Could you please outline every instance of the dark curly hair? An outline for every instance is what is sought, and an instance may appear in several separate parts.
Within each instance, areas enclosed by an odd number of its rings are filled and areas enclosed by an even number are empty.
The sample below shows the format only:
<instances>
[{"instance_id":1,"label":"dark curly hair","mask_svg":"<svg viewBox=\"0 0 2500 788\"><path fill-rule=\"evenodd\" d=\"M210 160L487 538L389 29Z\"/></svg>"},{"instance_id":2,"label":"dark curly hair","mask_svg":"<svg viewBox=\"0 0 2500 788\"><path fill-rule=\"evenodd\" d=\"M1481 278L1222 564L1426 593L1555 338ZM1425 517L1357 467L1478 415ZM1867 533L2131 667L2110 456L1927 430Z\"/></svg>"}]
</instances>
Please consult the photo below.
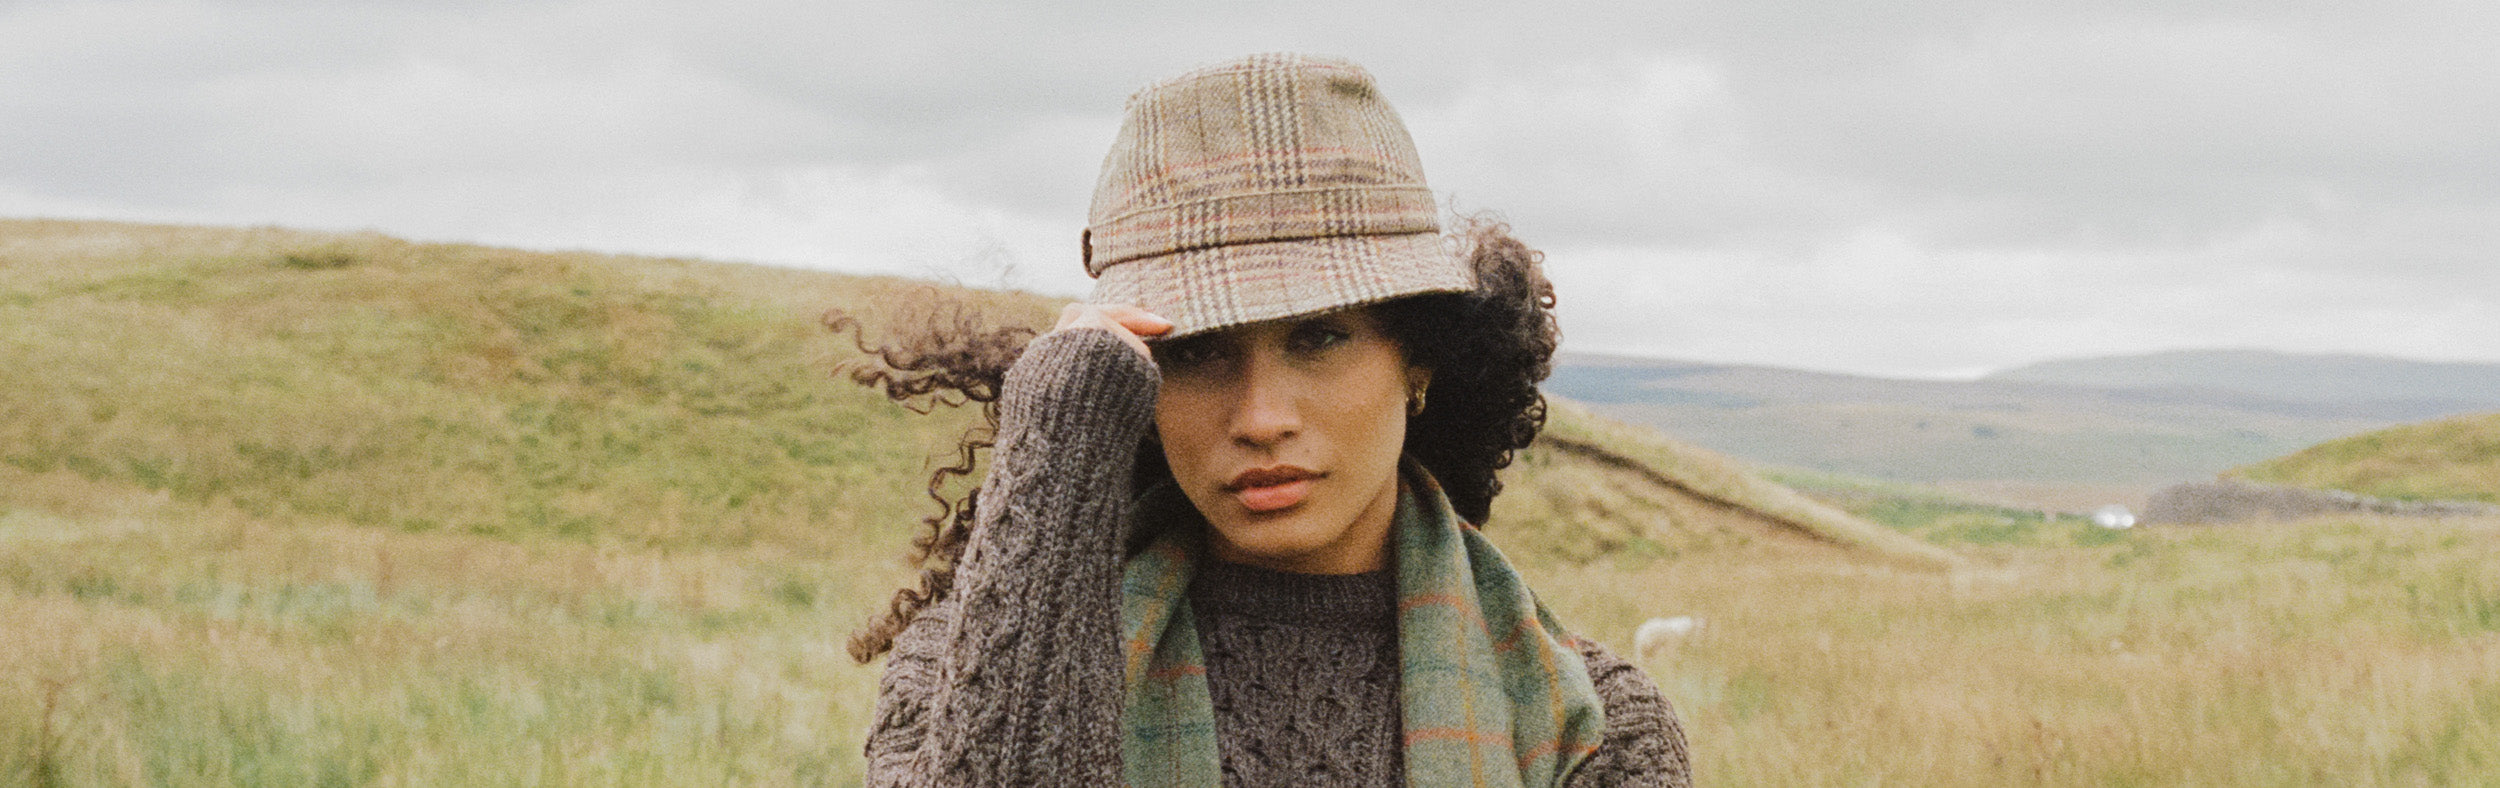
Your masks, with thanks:
<instances>
[{"instance_id":1,"label":"dark curly hair","mask_svg":"<svg viewBox=\"0 0 2500 788\"><path fill-rule=\"evenodd\" d=\"M1457 228L1479 285L1472 292L1413 296L1374 305L1382 324L1408 360L1433 370L1423 412L1409 419L1403 449L1434 475L1460 517L1480 525L1489 519L1491 501L1502 489L1496 474L1541 431L1548 411L1538 383L1548 376L1560 333L1552 314L1554 291L1541 270L1542 254L1511 236L1507 224L1475 217ZM957 305L936 311L898 343L870 348L858 319L836 310L824 316L829 330L852 333L854 344L875 363L846 367L841 373L922 414L941 406L981 403L984 417L959 442L957 463L933 470L926 489L939 510L923 520L926 531L913 539L912 561L921 568L919 586L897 589L886 609L853 634L848 645L853 658L865 664L891 649L893 640L926 608L951 592L955 566L969 542L977 514L978 486L953 499L942 492L949 480L972 474L980 451L990 448L998 418L996 402L1004 375L1036 333L1028 328L990 328L970 309ZM1170 475L1158 450L1139 452L1140 490Z\"/></svg>"}]
</instances>

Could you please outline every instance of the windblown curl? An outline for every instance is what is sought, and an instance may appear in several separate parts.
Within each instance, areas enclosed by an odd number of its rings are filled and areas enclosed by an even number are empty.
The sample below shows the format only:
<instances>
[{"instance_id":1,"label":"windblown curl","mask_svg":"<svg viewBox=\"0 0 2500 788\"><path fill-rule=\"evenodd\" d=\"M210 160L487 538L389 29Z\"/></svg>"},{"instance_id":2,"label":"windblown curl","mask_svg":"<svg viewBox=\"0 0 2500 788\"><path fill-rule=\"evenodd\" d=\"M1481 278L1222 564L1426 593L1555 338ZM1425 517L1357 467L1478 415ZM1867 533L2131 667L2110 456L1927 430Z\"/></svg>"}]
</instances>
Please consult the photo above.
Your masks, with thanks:
<instances>
[{"instance_id":1,"label":"windblown curl","mask_svg":"<svg viewBox=\"0 0 2500 788\"><path fill-rule=\"evenodd\" d=\"M848 645L851 655L862 664L891 648L891 642L923 609L951 592L955 564L968 544L978 506L978 484L954 499L944 493L950 479L969 476L978 466L979 453L992 447L998 420L996 401L1006 373L1036 333L1028 327L990 327L977 311L961 303L943 303L925 313L929 316L895 344L872 348L867 343L862 324L855 316L834 309L823 316L823 323L832 333L852 332L854 346L875 362L837 365L836 374L875 389L906 408L925 415L938 408L980 402L984 417L958 440L956 463L932 470L925 491L938 510L922 520L925 531L912 539L911 562L920 569L918 586L897 589L886 611L853 635Z\"/></svg>"},{"instance_id":2,"label":"windblown curl","mask_svg":"<svg viewBox=\"0 0 2500 788\"><path fill-rule=\"evenodd\" d=\"M1543 428L1548 410L1538 385L1549 373L1560 333L1551 311L1555 294L1541 270L1542 254L1509 235L1509 227L1488 217L1463 220L1453 236L1464 245L1479 286L1472 293L1413 296L1377 305L1384 326L1408 359L1433 369L1424 411L1409 420L1404 450L1434 474L1460 516L1481 526L1502 486L1496 474ZM854 344L874 361L842 370L854 382L877 389L915 412L927 413L938 407L981 402L984 418L959 441L957 463L932 471L926 491L939 510L922 521L928 531L913 538L912 561L921 568L918 586L898 589L885 610L852 635L849 654L864 664L891 649L893 641L925 608L951 593L955 568L969 542L977 515L978 484L955 499L944 494L948 480L972 474L980 452L991 448L998 417L996 402L1006 373L1036 333L1026 328L993 328L968 306L957 304L939 310L891 344L871 348L857 320L838 311L826 314L829 330L854 333ZM1151 433L1137 460L1142 489L1171 475Z\"/></svg>"},{"instance_id":3,"label":"windblown curl","mask_svg":"<svg viewBox=\"0 0 2500 788\"><path fill-rule=\"evenodd\" d=\"M873 348L867 344L862 324L856 317L836 309L821 318L832 333L852 332L854 347L883 364L846 364L837 368L837 375L846 373L855 383L877 389L916 412L926 414L938 406L954 406L967 402L994 403L1006 372L1037 332L1027 327L992 327L972 306L944 300L933 292L922 300L931 303L926 319L914 330L905 331L899 343Z\"/></svg>"}]
</instances>

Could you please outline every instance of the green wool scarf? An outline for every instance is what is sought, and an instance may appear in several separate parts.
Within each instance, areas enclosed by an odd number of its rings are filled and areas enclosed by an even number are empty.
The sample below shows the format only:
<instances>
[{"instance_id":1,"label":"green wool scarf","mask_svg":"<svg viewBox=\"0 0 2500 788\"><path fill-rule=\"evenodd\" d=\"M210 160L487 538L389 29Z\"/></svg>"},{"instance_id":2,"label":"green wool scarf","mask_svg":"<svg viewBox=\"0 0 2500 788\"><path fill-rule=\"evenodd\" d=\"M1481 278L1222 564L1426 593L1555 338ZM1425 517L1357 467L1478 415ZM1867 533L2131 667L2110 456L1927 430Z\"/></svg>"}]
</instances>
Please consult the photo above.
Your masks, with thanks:
<instances>
[{"instance_id":1,"label":"green wool scarf","mask_svg":"<svg viewBox=\"0 0 2500 788\"><path fill-rule=\"evenodd\" d=\"M1475 527L1457 517L1436 481L1412 460L1405 462L1393 535L1399 598L1398 615L1405 772L1410 786L1556 786L1593 753L1605 730L1603 707L1582 659L1547 609L1537 602L1517 573ZM1122 754L1129 788L1218 786L1221 782L1218 745L1203 652L1185 593L1203 549L1203 527L1170 527L1124 566L1122 616L1127 689Z\"/></svg>"}]
</instances>

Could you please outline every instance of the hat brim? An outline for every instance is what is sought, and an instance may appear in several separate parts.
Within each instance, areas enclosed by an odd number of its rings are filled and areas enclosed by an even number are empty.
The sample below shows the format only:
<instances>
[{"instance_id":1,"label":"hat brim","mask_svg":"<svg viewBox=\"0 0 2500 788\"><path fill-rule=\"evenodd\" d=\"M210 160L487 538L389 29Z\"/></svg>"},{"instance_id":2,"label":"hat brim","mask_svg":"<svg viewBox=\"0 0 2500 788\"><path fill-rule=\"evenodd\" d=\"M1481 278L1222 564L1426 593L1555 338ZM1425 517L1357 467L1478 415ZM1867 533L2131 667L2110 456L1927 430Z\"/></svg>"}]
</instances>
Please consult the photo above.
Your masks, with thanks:
<instances>
[{"instance_id":1,"label":"hat brim","mask_svg":"<svg viewBox=\"0 0 2500 788\"><path fill-rule=\"evenodd\" d=\"M1471 291L1475 287L1469 266L1451 258L1456 253L1439 233L1344 236L1216 246L1121 262L1104 269L1088 301L1099 304L1130 304L1171 320L1174 328L1161 338L1175 338L1239 325L1329 311L1427 293Z\"/></svg>"}]
</instances>

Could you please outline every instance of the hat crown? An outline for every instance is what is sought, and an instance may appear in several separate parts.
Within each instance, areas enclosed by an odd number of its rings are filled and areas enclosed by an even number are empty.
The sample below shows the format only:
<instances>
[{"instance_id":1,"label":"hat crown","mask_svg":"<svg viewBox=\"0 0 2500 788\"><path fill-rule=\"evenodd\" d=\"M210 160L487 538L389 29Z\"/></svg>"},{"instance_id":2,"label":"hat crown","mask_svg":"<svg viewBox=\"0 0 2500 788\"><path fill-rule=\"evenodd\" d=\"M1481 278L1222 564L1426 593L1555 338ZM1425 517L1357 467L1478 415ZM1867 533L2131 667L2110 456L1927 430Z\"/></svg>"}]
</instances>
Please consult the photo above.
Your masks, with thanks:
<instances>
[{"instance_id":1,"label":"hat crown","mask_svg":"<svg viewBox=\"0 0 2500 788\"><path fill-rule=\"evenodd\" d=\"M1092 201L1085 253L1089 273L1130 260L1219 245L1334 237L1439 232L1438 212L1411 138L1367 71L1344 59L1275 52L1214 65L1148 86L1130 97L1122 128L1106 160Z\"/></svg>"},{"instance_id":2,"label":"hat crown","mask_svg":"<svg viewBox=\"0 0 2500 788\"><path fill-rule=\"evenodd\" d=\"M1411 139L1367 72L1347 60L1291 54L1265 54L1211 66L1151 85L1130 97L1123 126L1104 164L1084 238L1084 265L1097 280L1090 302L1138 305L1173 322L1166 339L1237 325L1332 310L1433 292L1464 292L1474 287L1472 268L1444 246L1435 203Z\"/></svg>"}]
</instances>

